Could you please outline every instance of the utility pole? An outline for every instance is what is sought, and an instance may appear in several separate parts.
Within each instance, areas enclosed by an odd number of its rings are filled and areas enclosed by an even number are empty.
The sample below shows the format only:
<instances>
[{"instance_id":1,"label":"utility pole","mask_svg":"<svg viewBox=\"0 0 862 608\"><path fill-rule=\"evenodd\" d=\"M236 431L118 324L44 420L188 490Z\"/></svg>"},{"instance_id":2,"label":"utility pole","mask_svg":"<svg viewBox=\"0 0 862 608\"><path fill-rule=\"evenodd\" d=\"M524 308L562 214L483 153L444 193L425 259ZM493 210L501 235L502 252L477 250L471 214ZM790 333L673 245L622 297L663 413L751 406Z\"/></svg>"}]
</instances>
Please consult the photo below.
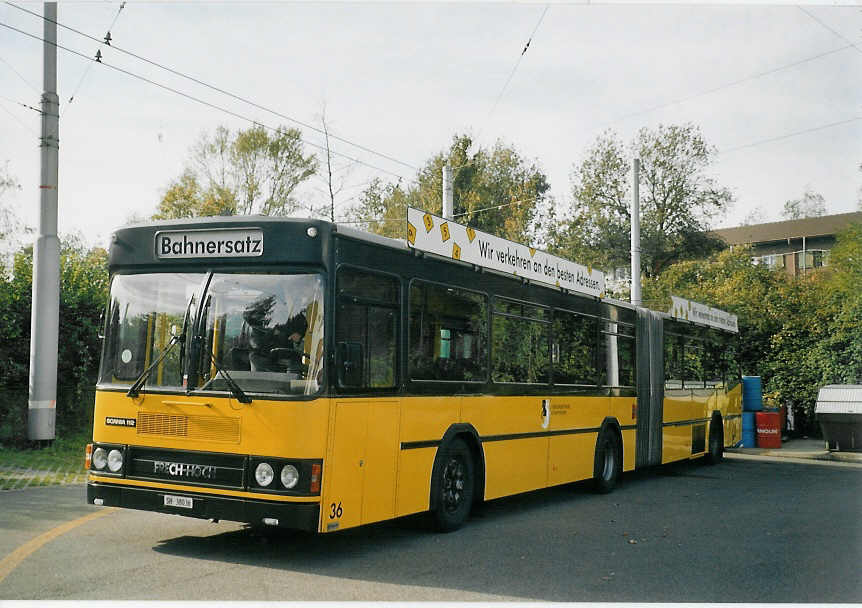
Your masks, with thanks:
<instances>
[{"instance_id":1,"label":"utility pole","mask_svg":"<svg viewBox=\"0 0 862 608\"><path fill-rule=\"evenodd\" d=\"M32 292L28 427L28 438L33 441L53 440L55 436L56 400L59 320L59 244L57 234L59 124L59 101L56 91L57 69L57 2L44 2L43 91L41 102L41 123L40 156L41 163L39 224L37 237L34 244Z\"/></svg>"},{"instance_id":2,"label":"utility pole","mask_svg":"<svg viewBox=\"0 0 862 608\"><path fill-rule=\"evenodd\" d=\"M631 293L630 297L631 303L637 306L641 306L642 302L641 293L641 259L640 226L639 181L640 159L634 158L632 164L632 201L631 224Z\"/></svg>"},{"instance_id":3,"label":"utility pole","mask_svg":"<svg viewBox=\"0 0 862 608\"><path fill-rule=\"evenodd\" d=\"M453 220L454 211L453 208L453 174L451 166L448 161L447 161L443 168L442 177L443 175L443 194L442 207L444 219Z\"/></svg>"}]
</instances>

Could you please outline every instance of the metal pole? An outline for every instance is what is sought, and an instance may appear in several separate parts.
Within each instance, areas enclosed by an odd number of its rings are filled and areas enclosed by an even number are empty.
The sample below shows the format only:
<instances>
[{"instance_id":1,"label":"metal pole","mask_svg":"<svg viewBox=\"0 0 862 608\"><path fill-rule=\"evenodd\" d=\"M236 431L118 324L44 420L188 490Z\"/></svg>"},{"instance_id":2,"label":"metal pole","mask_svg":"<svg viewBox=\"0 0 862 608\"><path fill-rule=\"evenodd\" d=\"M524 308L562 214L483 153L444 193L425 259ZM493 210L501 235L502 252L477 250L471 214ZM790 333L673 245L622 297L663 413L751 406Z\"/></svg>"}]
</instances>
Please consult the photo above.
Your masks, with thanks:
<instances>
[{"instance_id":1,"label":"metal pole","mask_svg":"<svg viewBox=\"0 0 862 608\"><path fill-rule=\"evenodd\" d=\"M57 69L57 2L44 2L43 87L44 91L41 99L42 131L40 142L41 165L39 222L37 238L34 244L32 292L28 429L28 438L35 441L52 440L55 436L56 396L59 320L59 246L57 232L59 121L59 101L56 91Z\"/></svg>"},{"instance_id":2,"label":"metal pole","mask_svg":"<svg viewBox=\"0 0 862 608\"><path fill-rule=\"evenodd\" d=\"M443 217L448 220L452 221L454 212L453 207L453 177L451 165L447 162L443 168L443 202L442 200Z\"/></svg>"},{"instance_id":3,"label":"metal pole","mask_svg":"<svg viewBox=\"0 0 862 608\"><path fill-rule=\"evenodd\" d=\"M640 159L634 158L632 164L632 202L631 227L631 303L637 306L642 305L641 296L641 255L640 232L639 176Z\"/></svg>"}]
</instances>

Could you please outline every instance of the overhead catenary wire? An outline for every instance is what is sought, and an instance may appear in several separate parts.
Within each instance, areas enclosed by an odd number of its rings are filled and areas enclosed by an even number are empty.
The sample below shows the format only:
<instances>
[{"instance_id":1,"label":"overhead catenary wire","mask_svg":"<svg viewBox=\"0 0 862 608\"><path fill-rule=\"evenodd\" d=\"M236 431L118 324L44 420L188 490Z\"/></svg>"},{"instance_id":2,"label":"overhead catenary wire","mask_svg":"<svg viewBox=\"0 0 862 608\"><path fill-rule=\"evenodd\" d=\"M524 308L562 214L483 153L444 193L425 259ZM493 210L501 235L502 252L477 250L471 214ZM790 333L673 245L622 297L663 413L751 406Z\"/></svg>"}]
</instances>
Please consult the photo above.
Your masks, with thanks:
<instances>
[{"instance_id":1,"label":"overhead catenary wire","mask_svg":"<svg viewBox=\"0 0 862 608\"><path fill-rule=\"evenodd\" d=\"M846 50L855 45L849 44L844 46L811 56L803 59L766 70L696 93L682 97L621 116L603 124L599 130L622 121L651 113L657 110L684 103L735 86L767 76L817 60Z\"/></svg>"},{"instance_id":2,"label":"overhead catenary wire","mask_svg":"<svg viewBox=\"0 0 862 608\"><path fill-rule=\"evenodd\" d=\"M32 84L10 63L4 58L0 55L0 62L4 63L13 73L32 90L37 94L40 94L40 91Z\"/></svg>"},{"instance_id":3,"label":"overhead catenary wire","mask_svg":"<svg viewBox=\"0 0 862 608\"><path fill-rule=\"evenodd\" d=\"M20 118L10 111L2 104L0 104L0 108L11 117L24 129L34 136L38 138L38 133L32 128L24 123Z\"/></svg>"},{"instance_id":4,"label":"overhead catenary wire","mask_svg":"<svg viewBox=\"0 0 862 608\"><path fill-rule=\"evenodd\" d=\"M495 101L494 105L489 113L489 117L494 113L507 88L514 76L535 35L545 16L550 6L551 5L546 5L537 23L529 37L514 66L502 88Z\"/></svg>"},{"instance_id":5,"label":"overhead catenary wire","mask_svg":"<svg viewBox=\"0 0 862 608\"><path fill-rule=\"evenodd\" d=\"M67 106L72 104L76 96L93 65L92 61L87 66L67 102ZM106 38L100 43L110 45L110 32L114 27L123 9L125 8L126 2L121 2L118 10L107 30ZM6 3L16 8L22 8L8 2Z\"/></svg>"},{"instance_id":6,"label":"overhead catenary wire","mask_svg":"<svg viewBox=\"0 0 862 608\"><path fill-rule=\"evenodd\" d=\"M41 114L42 110L33 106L17 100L4 96L0 95L0 99L1 98L9 102L37 112L37 113Z\"/></svg>"},{"instance_id":7,"label":"overhead catenary wire","mask_svg":"<svg viewBox=\"0 0 862 608\"><path fill-rule=\"evenodd\" d=\"M801 6L797 6L797 8L813 20L842 40L846 42L858 52L862 54L862 49L858 45L847 38L842 34L825 23L810 12Z\"/></svg>"},{"instance_id":8,"label":"overhead catenary wire","mask_svg":"<svg viewBox=\"0 0 862 608\"><path fill-rule=\"evenodd\" d=\"M719 155L774 142L819 131L862 120L862 115L851 118L806 129L768 138L750 143L721 150L718 151Z\"/></svg>"},{"instance_id":9,"label":"overhead catenary wire","mask_svg":"<svg viewBox=\"0 0 862 608\"><path fill-rule=\"evenodd\" d=\"M122 53L180 77L249 105L316 132L322 135L326 135L324 130L262 105L236 94L164 65L132 52L111 44L113 50ZM419 170L414 165L331 133L327 135L333 139L349 145L361 150L414 170ZM58 26L104 45L104 42L84 32L55 21ZM17 5L7 0L6 4L42 19L47 19L42 15Z\"/></svg>"},{"instance_id":10,"label":"overhead catenary wire","mask_svg":"<svg viewBox=\"0 0 862 608\"><path fill-rule=\"evenodd\" d=\"M524 199L487 207L454 214L453 218L466 216L491 210L495 210L510 206L517 205L524 203L537 202L543 198L543 194L535 197ZM400 218L375 218L359 220L343 221L338 223L371 223L378 222L407 221L405 216Z\"/></svg>"},{"instance_id":11,"label":"overhead catenary wire","mask_svg":"<svg viewBox=\"0 0 862 608\"><path fill-rule=\"evenodd\" d=\"M155 81L130 71L110 64L100 60L101 65L183 97L200 104L225 113L239 119L261 126L274 132L279 132L276 128L219 105L207 101L164 84ZM375 170L402 179L402 175L339 152L329 150L332 155L341 157ZM26 36L45 42L43 38L0 21L1 26ZM57 43L57 48L92 62L97 62L96 59ZM325 151L325 146L300 138L302 142L312 147Z\"/></svg>"}]
</instances>

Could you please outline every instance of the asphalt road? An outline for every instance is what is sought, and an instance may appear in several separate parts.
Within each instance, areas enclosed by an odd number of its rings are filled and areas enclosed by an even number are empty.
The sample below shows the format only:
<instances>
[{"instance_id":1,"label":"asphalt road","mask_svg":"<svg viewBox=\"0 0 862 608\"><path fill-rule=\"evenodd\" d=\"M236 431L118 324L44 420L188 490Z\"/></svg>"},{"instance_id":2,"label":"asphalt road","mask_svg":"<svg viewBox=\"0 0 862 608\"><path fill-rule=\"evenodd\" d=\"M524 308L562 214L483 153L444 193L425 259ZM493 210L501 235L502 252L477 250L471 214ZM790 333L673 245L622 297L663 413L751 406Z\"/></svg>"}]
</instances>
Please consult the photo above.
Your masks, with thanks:
<instances>
[{"instance_id":1,"label":"asphalt road","mask_svg":"<svg viewBox=\"0 0 862 608\"><path fill-rule=\"evenodd\" d=\"M404 600L470 601L481 600L720 602L862 602L862 466L771 461L736 457L714 467L688 462L627 475L612 495L593 495L585 483L489 502L459 531L446 535L428 531L421 516L328 535L292 534L270 539L231 522L218 524L153 513L113 510L83 521L78 518L101 510L84 504L83 486L53 487L0 493L0 600Z\"/></svg>"}]
</instances>

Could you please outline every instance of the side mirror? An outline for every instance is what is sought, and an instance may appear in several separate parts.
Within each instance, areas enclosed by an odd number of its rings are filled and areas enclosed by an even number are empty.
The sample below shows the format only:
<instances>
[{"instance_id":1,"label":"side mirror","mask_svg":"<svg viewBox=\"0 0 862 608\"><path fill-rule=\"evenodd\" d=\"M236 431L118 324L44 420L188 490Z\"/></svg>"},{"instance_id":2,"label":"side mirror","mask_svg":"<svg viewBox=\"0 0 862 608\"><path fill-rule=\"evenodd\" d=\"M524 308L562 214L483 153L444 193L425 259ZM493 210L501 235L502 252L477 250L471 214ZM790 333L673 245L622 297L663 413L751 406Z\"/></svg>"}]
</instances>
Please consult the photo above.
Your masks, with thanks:
<instances>
[{"instance_id":1,"label":"side mirror","mask_svg":"<svg viewBox=\"0 0 862 608\"><path fill-rule=\"evenodd\" d=\"M363 348L361 343L355 342L339 342L337 346L337 359L336 363L338 384L342 387L358 387L363 385Z\"/></svg>"},{"instance_id":2,"label":"side mirror","mask_svg":"<svg viewBox=\"0 0 862 608\"><path fill-rule=\"evenodd\" d=\"M97 334L99 339L104 340L106 332L106 319L105 310L103 309L100 314L99 321L99 333Z\"/></svg>"}]
</instances>

